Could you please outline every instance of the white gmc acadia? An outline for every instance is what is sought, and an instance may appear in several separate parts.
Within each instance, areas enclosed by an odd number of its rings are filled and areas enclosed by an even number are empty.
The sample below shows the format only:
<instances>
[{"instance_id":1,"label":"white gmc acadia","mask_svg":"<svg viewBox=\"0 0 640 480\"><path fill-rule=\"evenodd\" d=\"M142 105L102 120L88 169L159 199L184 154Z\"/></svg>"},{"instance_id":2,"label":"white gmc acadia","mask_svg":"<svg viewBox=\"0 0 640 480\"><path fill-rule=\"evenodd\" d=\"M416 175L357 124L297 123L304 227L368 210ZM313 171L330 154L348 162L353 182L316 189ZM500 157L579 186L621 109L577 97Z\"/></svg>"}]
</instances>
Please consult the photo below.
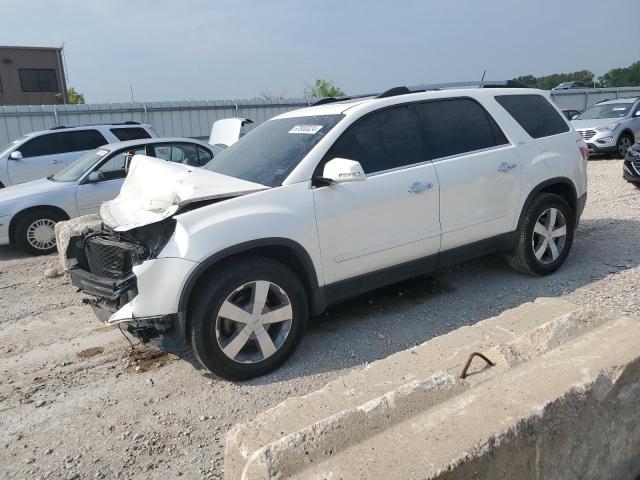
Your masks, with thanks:
<instances>
[{"instance_id":1,"label":"white gmc acadia","mask_svg":"<svg viewBox=\"0 0 640 480\"><path fill-rule=\"evenodd\" d=\"M238 380L259 376L281 365L301 341L308 315L317 315L332 304L363 292L483 254L504 252L514 269L538 276L552 273L566 261L586 198L587 146L549 99L547 92L515 88L465 88L432 90L398 87L376 96L346 99L325 99L314 106L283 114L262 124L202 168L173 164L143 156L135 156L119 197L101 206L102 225L72 238L66 251L74 284L92 297L95 310L110 324L120 324L145 341L156 338L164 349L188 346L202 365L220 377Z\"/></svg>"}]
</instances>

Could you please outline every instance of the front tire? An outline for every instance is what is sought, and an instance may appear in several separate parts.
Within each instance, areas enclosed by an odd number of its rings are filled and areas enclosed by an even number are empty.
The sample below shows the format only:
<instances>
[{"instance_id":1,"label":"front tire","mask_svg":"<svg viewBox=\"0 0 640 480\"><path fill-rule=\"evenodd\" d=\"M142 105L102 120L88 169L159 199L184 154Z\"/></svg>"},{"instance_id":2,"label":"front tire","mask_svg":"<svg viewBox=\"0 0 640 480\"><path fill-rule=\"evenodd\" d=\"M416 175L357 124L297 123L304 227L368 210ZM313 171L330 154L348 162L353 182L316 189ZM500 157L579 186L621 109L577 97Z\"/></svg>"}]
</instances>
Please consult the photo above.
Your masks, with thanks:
<instances>
[{"instance_id":1,"label":"front tire","mask_svg":"<svg viewBox=\"0 0 640 480\"><path fill-rule=\"evenodd\" d=\"M56 243L54 227L57 222L65 219L59 214L52 211L43 209L30 212L20 218L16 225L15 238L17 245L26 252L33 255L42 255L51 253L56 250Z\"/></svg>"},{"instance_id":2,"label":"front tire","mask_svg":"<svg viewBox=\"0 0 640 480\"><path fill-rule=\"evenodd\" d=\"M556 194L544 193L536 196L526 211L517 234L516 247L507 257L508 262L515 270L532 275L547 275L557 270L565 261L571 248L575 229L575 216L565 199Z\"/></svg>"},{"instance_id":3,"label":"front tire","mask_svg":"<svg viewBox=\"0 0 640 480\"><path fill-rule=\"evenodd\" d=\"M199 362L213 374L228 380L245 380L266 374L284 363L297 347L306 327L308 312L306 293L300 281L292 271L279 262L264 257L250 257L222 265L199 287L190 319L191 348Z\"/></svg>"},{"instance_id":4,"label":"front tire","mask_svg":"<svg viewBox=\"0 0 640 480\"><path fill-rule=\"evenodd\" d=\"M628 134L624 134L619 137L616 148L617 148L617 153L623 160L626 156L628 150L633 144L633 138Z\"/></svg>"}]
</instances>

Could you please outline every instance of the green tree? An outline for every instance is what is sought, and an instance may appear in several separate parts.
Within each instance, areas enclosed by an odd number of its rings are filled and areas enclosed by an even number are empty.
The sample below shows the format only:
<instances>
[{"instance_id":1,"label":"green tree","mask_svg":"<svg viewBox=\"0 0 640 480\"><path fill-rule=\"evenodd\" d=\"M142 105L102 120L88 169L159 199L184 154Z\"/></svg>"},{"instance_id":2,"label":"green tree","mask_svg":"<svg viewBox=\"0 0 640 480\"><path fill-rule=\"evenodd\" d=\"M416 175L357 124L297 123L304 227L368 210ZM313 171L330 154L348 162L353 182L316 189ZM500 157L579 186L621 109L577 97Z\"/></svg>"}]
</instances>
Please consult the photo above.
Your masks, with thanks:
<instances>
[{"instance_id":1,"label":"green tree","mask_svg":"<svg viewBox=\"0 0 640 480\"><path fill-rule=\"evenodd\" d=\"M640 86L640 60L625 68L615 68L610 70L599 78L600 81L603 87L617 87L636 86Z\"/></svg>"},{"instance_id":2,"label":"green tree","mask_svg":"<svg viewBox=\"0 0 640 480\"><path fill-rule=\"evenodd\" d=\"M317 79L314 85L307 90L307 95L311 97L319 98L332 97L337 97L344 96L345 92L340 88L334 85L332 81L324 79Z\"/></svg>"},{"instance_id":3,"label":"green tree","mask_svg":"<svg viewBox=\"0 0 640 480\"><path fill-rule=\"evenodd\" d=\"M85 103L85 99L84 94L81 93L76 91L74 87L69 87L67 90L67 103L70 104L83 104Z\"/></svg>"}]
</instances>

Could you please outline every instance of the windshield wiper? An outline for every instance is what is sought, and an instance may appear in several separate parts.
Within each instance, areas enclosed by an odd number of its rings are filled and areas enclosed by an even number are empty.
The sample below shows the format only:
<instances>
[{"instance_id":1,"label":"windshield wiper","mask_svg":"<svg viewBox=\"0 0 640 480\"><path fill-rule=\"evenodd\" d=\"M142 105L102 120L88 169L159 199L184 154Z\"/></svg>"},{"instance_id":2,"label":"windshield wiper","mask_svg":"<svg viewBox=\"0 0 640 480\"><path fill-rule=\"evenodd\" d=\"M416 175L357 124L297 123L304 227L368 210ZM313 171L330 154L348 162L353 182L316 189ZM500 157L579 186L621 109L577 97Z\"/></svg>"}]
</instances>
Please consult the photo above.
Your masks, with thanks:
<instances>
[{"instance_id":1,"label":"windshield wiper","mask_svg":"<svg viewBox=\"0 0 640 480\"><path fill-rule=\"evenodd\" d=\"M49 175L51 176L46 177L46 179L51 181L55 181L53 177L55 176L53 175Z\"/></svg>"}]
</instances>

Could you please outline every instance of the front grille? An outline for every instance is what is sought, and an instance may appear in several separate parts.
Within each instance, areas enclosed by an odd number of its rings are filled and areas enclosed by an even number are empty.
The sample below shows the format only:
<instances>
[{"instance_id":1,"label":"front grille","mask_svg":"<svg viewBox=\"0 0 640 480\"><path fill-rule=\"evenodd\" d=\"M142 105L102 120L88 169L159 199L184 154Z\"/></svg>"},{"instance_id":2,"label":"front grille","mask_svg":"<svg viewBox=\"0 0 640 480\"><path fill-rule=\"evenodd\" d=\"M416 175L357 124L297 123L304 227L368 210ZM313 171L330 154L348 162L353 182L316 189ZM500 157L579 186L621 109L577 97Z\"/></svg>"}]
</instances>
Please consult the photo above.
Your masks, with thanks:
<instances>
[{"instance_id":1,"label":"front grille","mask_svg":"<svg viewBox=\"0 0 640 480\"><path fill-rule=\"evenodd\" d=\"M95 275L111 278L121 278L129 274L133 266L138 263L143 258L145 251L144 247L137 244L124 242L110 238L101 236L94 236L88 238L85 243L84 249L89 271Z\"/></svg>"},{"instance_id":2,"label":"front grille","mask_svg":"<svg viewBox=\"0 0 640 480\"><path fill-rule=\"evenodd\" d=\"M596 132L595 130L578 130L578 132L580 135L584 140L588 140L595 136Z\"/></svg>"},{"instance_id":3,"label":"front grille","mask_svg":"<svg viewBox=\"0 0 640 480\"><path fill-rule=\"evenodd\" d=\"M632 161L631 164L636 174L640 176L640 160L634 160L636 161Z\"/></svg>"}]
</instances>

